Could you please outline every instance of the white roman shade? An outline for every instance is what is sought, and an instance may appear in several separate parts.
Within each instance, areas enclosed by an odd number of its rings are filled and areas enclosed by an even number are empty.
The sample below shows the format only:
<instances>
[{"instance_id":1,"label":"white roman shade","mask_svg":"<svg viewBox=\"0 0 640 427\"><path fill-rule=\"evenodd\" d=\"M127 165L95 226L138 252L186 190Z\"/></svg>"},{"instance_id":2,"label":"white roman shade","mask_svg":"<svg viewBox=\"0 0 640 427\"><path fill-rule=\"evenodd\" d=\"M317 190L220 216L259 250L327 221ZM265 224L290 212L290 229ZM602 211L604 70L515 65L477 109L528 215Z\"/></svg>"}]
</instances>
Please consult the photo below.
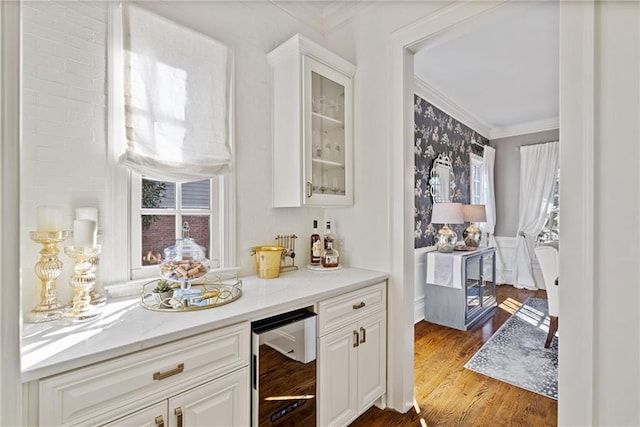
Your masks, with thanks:
<instances>
[{"instance_id":1,"label":"white roman shade","mask_svg":"<svg viewBox=\"0 0 640 427\"><path fill-rule=\"evenodd\" d=\"M192 181L210 178L230 171L232 162L229 136L230 80L230 52L226 46L202 34L184 27L136 6L123 5L124 91L126 138L126 150L120 157L120 162L135 171L152 179L176 181Z\"/></svg>"}]
</instances>

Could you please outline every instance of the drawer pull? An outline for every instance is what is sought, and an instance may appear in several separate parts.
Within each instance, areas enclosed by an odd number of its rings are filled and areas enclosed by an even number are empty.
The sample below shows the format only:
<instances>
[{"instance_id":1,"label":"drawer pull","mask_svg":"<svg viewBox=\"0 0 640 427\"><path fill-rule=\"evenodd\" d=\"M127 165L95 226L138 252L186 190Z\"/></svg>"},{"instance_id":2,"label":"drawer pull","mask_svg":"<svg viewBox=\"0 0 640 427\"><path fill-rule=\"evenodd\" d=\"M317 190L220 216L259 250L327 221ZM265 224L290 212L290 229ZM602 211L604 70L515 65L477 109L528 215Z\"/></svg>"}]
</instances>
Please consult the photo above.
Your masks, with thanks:
<instances>
[{"instance_id":1,"label":"drawer pull","mask_svg":"<svg viewBox=\"0 0 640 427\"><path fill-rule=\"evenodd\" d=\"M157 416L155 419L155 425L158 427L164 427L164 422L162 414L161 416Z\"/></svg>"},{"instance_id":2,"label":"drawer pull","mask_svg":"<svg viewBox=\"0 0 640 427\"><path fill-rule=\"evenodd\" d=\"M363 301L358 304L354 304L353 307L354 310L357 310L362 308L366 306L365 301L364 303Z\"/></svg>"},{"instance_id":3,"label":"drawer pull","mask_svg":"<svg viewBox=\"0 0 640 427\"><path fill-rule=\"evenodd\" d=\"M360 341L360 344L362 344L366 342L366 329L364 327L360 327L361 335L362 337Z\"/></svg>"},{"instance_id":4,"label":"drawer pull","mask_svg":"<svg viewBox=\"0 0 640 427\"><path fill-rule=\"evenodd\" d=\"M153 379L156 380L162 380L174 375L181 373L184 371L184 363L180 363L177 367L171 370L164 372L160 372L160 371L153 373Z\"/></svg>"},{"instance_id":5,"label":"drawer pull","mask_svg":"<svg viewBox=\"0 0 640 427\"><path fill-rule=\"evenodd\" d=\"M177 427L183 427L183 412L181 407L177 407L174 412L177 417Z\"/></svg>"},{"instance_id":6,"label":"drawer pull","mask_svg":"<svg viewBox=\"0 0 640 427\"><path fill-rule=\"evenodd\" d=\"M353 346L354 348L359 346L359 335L357 331L355 329L353 332L354 337L354 341Z\"/></svg>"}]
</instances>

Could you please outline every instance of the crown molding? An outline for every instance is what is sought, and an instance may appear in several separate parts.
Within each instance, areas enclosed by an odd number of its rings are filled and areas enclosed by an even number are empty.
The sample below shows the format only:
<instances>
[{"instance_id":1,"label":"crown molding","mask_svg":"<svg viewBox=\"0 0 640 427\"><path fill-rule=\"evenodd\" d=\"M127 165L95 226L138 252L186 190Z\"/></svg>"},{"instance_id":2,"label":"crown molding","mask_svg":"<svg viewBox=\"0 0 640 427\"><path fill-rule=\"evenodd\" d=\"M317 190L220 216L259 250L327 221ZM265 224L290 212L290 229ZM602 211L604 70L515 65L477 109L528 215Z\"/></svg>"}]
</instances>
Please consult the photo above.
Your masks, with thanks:
<instances>
[{"instance_id":1,"label":"crown molding","mask_svg":"<svg viewBox=\"0 0 640 427\"><path fill-rule=\"evenodd\" d=\"M414 76L414 90L416 94L427 100L436 107L464 124L484 137L490 140L491 131L491 127L486 123L475 116L462 107L457 104L449 98L417 76Z\"/></svg>"},{"instance_id":2,"label":"crown molding","mask_svg":"<svg viewBox=\"0 0 640 427\"><path fill-rule=\"evenodd\" d=\"M463 123L489 140L559 129L559 117L555 117L541 120L532 121L504 127L492 127L488 124L457 104L451 99L417 76L414 76L414 90L416 94L427 100L432 104L457 120Z\"/></svg>"},{"instance_id":3,"label":"crown molding","mask_svg":"<svg viewBox=\"0 0 640 427\"><path fill-rule=\"evenodd\" d=\"M516 125L507 127L491 128L490 133L490 140L540 132L559 129L559 117L527 122Z\"/></svg>"},{"instance_id":4,"label":"crown molding","mask_svg":"<svg viewBox=\"0 0 640 427\"><path fill-rule=\"evenodd\" d=\"M320 33L326 35L331 30L349 21L356 15L363 10L377 2L379 0L345 1L302 1L280 0L269 0L269 2Z\"/></svg>"}]
</instances>

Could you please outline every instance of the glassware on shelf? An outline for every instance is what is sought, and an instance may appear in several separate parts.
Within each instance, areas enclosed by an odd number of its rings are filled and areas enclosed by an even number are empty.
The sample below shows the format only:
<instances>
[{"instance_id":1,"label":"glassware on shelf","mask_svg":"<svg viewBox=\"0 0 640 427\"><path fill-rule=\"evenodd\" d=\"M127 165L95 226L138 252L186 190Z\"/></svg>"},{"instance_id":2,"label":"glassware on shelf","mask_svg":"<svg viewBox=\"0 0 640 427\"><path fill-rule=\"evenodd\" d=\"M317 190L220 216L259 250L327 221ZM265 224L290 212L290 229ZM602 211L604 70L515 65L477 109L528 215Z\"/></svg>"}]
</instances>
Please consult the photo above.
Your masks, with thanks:
<instances>
[{"instance_id":1,"label":"glassware on shelf","mask_svg":"<svg viewBox=\"0 0 640 427\"><path fill-rule=\"evenodd\" d=\"M160 266L160 273L163 278L175 282L180 283L181 289L189 289L192 282L204 276L210 269L209 262L205 255L205 249L197 244L192 238L186 237L177 239L175 245L168 247L164 250L164 260Z\"/></svg>"}]
</instances>

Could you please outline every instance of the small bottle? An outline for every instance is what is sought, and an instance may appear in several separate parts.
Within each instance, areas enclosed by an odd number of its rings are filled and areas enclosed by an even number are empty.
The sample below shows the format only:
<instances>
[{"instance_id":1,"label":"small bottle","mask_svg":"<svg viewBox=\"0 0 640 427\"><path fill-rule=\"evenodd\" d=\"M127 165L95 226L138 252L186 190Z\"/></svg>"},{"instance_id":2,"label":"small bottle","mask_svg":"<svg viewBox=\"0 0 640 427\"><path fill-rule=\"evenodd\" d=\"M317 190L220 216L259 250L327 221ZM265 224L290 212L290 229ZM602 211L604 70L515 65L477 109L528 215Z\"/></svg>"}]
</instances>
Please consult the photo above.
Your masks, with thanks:
<instances>
[{"instance_id":1,"label":"small bottle","mask_svg":"<svg viewBox=\"0 0 640 427\"><path fill-rule=\"evenodd\" d=\"M332 245L334 242L334 238L332 234L331 233L331 228L330 221L326 221L326 227L325 232L323 237L324 245L324 250L328 249L328 247L329 241Z\"/></svg>"},{"instance_id":2,"label":"small bottle","mask_svg":"<svg viewBox=\"0 0 640 427\"><path fill-rule=\"evenodd\" d=\"M337 250L333 248L333 241L328 241L328 248L323 251L322 256L322 266L325 268L329 268L338 267L339 263L339 254Z\"/></svg>"},{"instance_id":3,"label":"small bottle","mask_svg":"<svg viewBox=\"0 0 640 427\"><path fill-rule=\"evenodd\" d=\"M317 220L313 220L313 232L311 236L310 253L310 261L311 265L317 266L321 264L322 254L322 241L320 236L318 232L317 224Z\"/></svg>"}]
</instances>

